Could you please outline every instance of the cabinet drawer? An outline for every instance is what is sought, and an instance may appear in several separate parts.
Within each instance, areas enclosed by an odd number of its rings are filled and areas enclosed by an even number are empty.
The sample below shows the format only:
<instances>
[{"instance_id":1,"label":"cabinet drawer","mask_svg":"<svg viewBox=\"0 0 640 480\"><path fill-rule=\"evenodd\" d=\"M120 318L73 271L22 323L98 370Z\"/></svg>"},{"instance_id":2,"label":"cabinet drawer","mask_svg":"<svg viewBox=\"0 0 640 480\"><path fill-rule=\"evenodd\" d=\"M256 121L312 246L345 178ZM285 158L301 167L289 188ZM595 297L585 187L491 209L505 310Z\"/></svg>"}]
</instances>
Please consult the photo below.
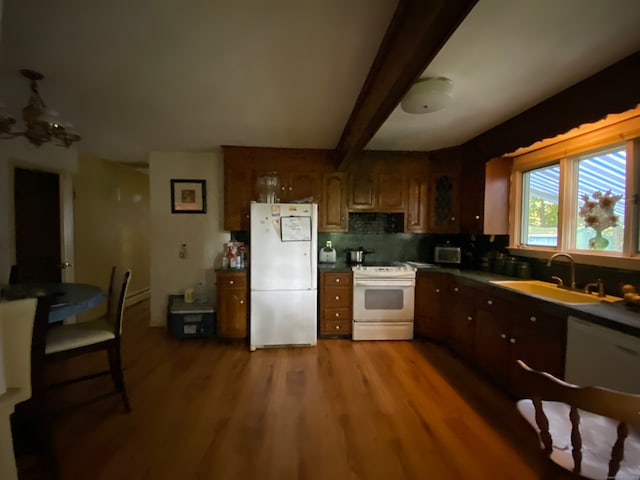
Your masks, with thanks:
<instances>
[{"instance_id":1,"label":"cabinet drawer","mask_svg":"<svg viewBox=\"0 0 640 480\"><path fill-rule=\"evenodd\" d=\"M225 272L218 272L216 278L216 285L220 288L247 288L247 276L245 272L235 272L231 273Z\"/></svg>"},{"instance_id":2,"label":"cabinet drawer","mask_svg":"<svg viewBox=\"0 0 640 480\"><path fill-rule=\"evenodd\" d=\"M322 284L323 288L331 286L351 286L352 282L352 272L324 272L322 275Z\"/></svg>"},{"instance_id":3,"label":"cabinet drawer","mask_svg":"<svg viewBox=\"0 0 640 480\"><path fill-rule=\"evenodd\" d=\"M322 310L322 321L337 321L339 320L344 321L352 321L352 313L351 308L326 308Z\"/></svg>"},{"instance_id":4,"label":"cabinet drawer","mask_svg":"<svg viewBox=\"0 0 640 480\"><path fill-rule=\"evenodd\" d=\"M352 289L348 287L339 287L331 286L323 288L322 297L322 308L339 308L341 307L346 308L351 306Z\"/></svg>"},{"instance_id":5,"label":"cabinet drawer","mask_svg":"<svg viewBox=\"0 0 640 480\"><path fill-rule=\"evenodd\" d=\"M352 334L352 324L351 320L324 320L321 325L321 334L325 335L329 335Z\"/></svg>"}]
</instances>

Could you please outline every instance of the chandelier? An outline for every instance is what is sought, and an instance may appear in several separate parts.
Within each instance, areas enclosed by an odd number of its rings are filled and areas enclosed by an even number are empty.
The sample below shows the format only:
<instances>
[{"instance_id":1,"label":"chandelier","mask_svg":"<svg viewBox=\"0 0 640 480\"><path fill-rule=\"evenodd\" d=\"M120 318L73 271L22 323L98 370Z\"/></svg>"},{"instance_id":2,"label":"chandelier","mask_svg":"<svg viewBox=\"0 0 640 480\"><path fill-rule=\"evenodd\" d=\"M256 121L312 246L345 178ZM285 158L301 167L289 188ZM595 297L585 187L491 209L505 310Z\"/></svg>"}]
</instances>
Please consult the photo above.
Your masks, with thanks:
<instances>
[{"instance_id":1,"label":"chandelier","mask_svg":"<svg viewBox=\"0 0 640 480\"><path fill-rule=\"evenodd\" d=\"M51 142L59 142L55 145L68 147L82 138L74 132L70 123L61 123L58 118L58 112L48 109L39 94L37 82L43 79L43 75L32 70L23 69L19 72L29 80L31 92L28 103L22 110L22 118L25 130L19 131L14 131L15 118L6 112L0 110L0 139L10 139L20 136L26 137L30 142L38 147L44 143Z\"/></svg>"}]
</instances>

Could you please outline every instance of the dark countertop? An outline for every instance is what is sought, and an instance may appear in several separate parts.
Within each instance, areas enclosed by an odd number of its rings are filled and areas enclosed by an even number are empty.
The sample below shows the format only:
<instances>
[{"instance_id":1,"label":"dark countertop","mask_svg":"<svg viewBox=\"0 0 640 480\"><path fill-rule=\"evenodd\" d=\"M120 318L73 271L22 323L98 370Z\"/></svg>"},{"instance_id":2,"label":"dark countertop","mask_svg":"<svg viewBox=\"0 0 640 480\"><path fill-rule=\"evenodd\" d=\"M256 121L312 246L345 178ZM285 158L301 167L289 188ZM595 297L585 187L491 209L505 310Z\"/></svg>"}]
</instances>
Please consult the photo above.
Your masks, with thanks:
<instances>
[{"instance_id":1,"label":"dark countertop","mask_svg":"<svg viewBox=\"0 0 640 480\"><path fill-rule=\"evenodd\" d=\"M334 263L318 263L318 273L329 271L330 272L339 272L343 273L352 271L351 266L344 261L338 261Z\"/></svg>"},{"instance_id":2,"label":"dark countertop","mask_svg":"<svg viewBox=\"0 0 640 480\"><path fill-rule=\"evenodd\" d=\"M621 301L612 303L603 301L598 303L581 305L564 303L547 299L543 299L538 296L530 295L540 301L554 304L566 310L568 315L574 316L633 336L640 337L640 311L631 309ZM523 280L515 278L489 272L446 268L431 268L422 270L448 273L471 280L514 293L529 296L527 293L515 291L489 282L493 280Z\"/></svg>"}]
</instances>

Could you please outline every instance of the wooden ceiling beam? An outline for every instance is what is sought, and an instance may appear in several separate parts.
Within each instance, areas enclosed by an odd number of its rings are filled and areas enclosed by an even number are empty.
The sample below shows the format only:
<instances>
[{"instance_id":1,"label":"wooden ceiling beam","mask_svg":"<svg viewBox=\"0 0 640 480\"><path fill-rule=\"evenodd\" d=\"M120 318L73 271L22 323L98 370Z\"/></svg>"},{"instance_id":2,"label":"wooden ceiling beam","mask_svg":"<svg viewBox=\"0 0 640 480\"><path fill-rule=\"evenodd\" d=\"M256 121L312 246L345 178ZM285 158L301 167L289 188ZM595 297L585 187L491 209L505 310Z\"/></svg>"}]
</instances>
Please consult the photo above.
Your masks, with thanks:
<instances>
[{"instance_id":1,"label":"wooden ceiling beam","mask_svg":"<svg viewBox=\"0 0 640 480\"><path fill-rule=\"evenodd\" d=\"M335 161L341 170L345 170L357 155L362 150L388 117L410 87L419 77L476 3L478 0L399 0L399 4L389 25L375 59L344 129L340 140L335 150Z\"/></svg>"}]
</instances>

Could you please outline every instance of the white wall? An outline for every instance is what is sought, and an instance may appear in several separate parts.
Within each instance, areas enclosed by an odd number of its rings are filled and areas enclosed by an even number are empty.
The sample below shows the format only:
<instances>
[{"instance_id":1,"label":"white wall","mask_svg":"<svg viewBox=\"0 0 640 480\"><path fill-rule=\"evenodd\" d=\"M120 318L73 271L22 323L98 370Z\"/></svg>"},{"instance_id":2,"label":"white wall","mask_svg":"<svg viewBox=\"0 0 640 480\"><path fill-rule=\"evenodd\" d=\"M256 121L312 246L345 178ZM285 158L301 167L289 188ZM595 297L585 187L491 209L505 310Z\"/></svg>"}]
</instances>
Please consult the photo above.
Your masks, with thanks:
<instances>
[{"instance_id":1,"label":"white wall","mask_svg":"<svg viewBox=\"0 0 640 480\"><path fill-rule=\"evenodd\" d=\"M75 148L65 148L47 144L38 148L30 144L24 138L17 138L12 140L0 140L0 284L7 281L10 269L15 260L15 255L13 170L14 166L28 168L32 167L60 174L61 178L61 209L63 234L67 243L67 254L63 254L62 258L73 264L73 232L72 175L78 171L78 154ZM73 280L73 271L67 271L64 280L69 281Z\"/></svg>"},{"instance_id":2,"label":"white wall","mask_svg":"<svg viewBox=\"0 0 640 480\"><path fill-rule=\"evenodd\" d=\"M151 325L166 326L167 295L177 293L182 293L184 289L202 282L206 285L210 298L215 300L215 269L221 266L223 244L231 239L229 232L223 231L223 153L219 150L214 152L200 153L172 152L151 152L149 159L151 249L151 273L150 277L151 295ZM171 214L170 179L206 179L206 192L207 214ZM187 246L187 256L183 259L179 257L180 247L184 242Z\"/></svg>"}]
</instances>

